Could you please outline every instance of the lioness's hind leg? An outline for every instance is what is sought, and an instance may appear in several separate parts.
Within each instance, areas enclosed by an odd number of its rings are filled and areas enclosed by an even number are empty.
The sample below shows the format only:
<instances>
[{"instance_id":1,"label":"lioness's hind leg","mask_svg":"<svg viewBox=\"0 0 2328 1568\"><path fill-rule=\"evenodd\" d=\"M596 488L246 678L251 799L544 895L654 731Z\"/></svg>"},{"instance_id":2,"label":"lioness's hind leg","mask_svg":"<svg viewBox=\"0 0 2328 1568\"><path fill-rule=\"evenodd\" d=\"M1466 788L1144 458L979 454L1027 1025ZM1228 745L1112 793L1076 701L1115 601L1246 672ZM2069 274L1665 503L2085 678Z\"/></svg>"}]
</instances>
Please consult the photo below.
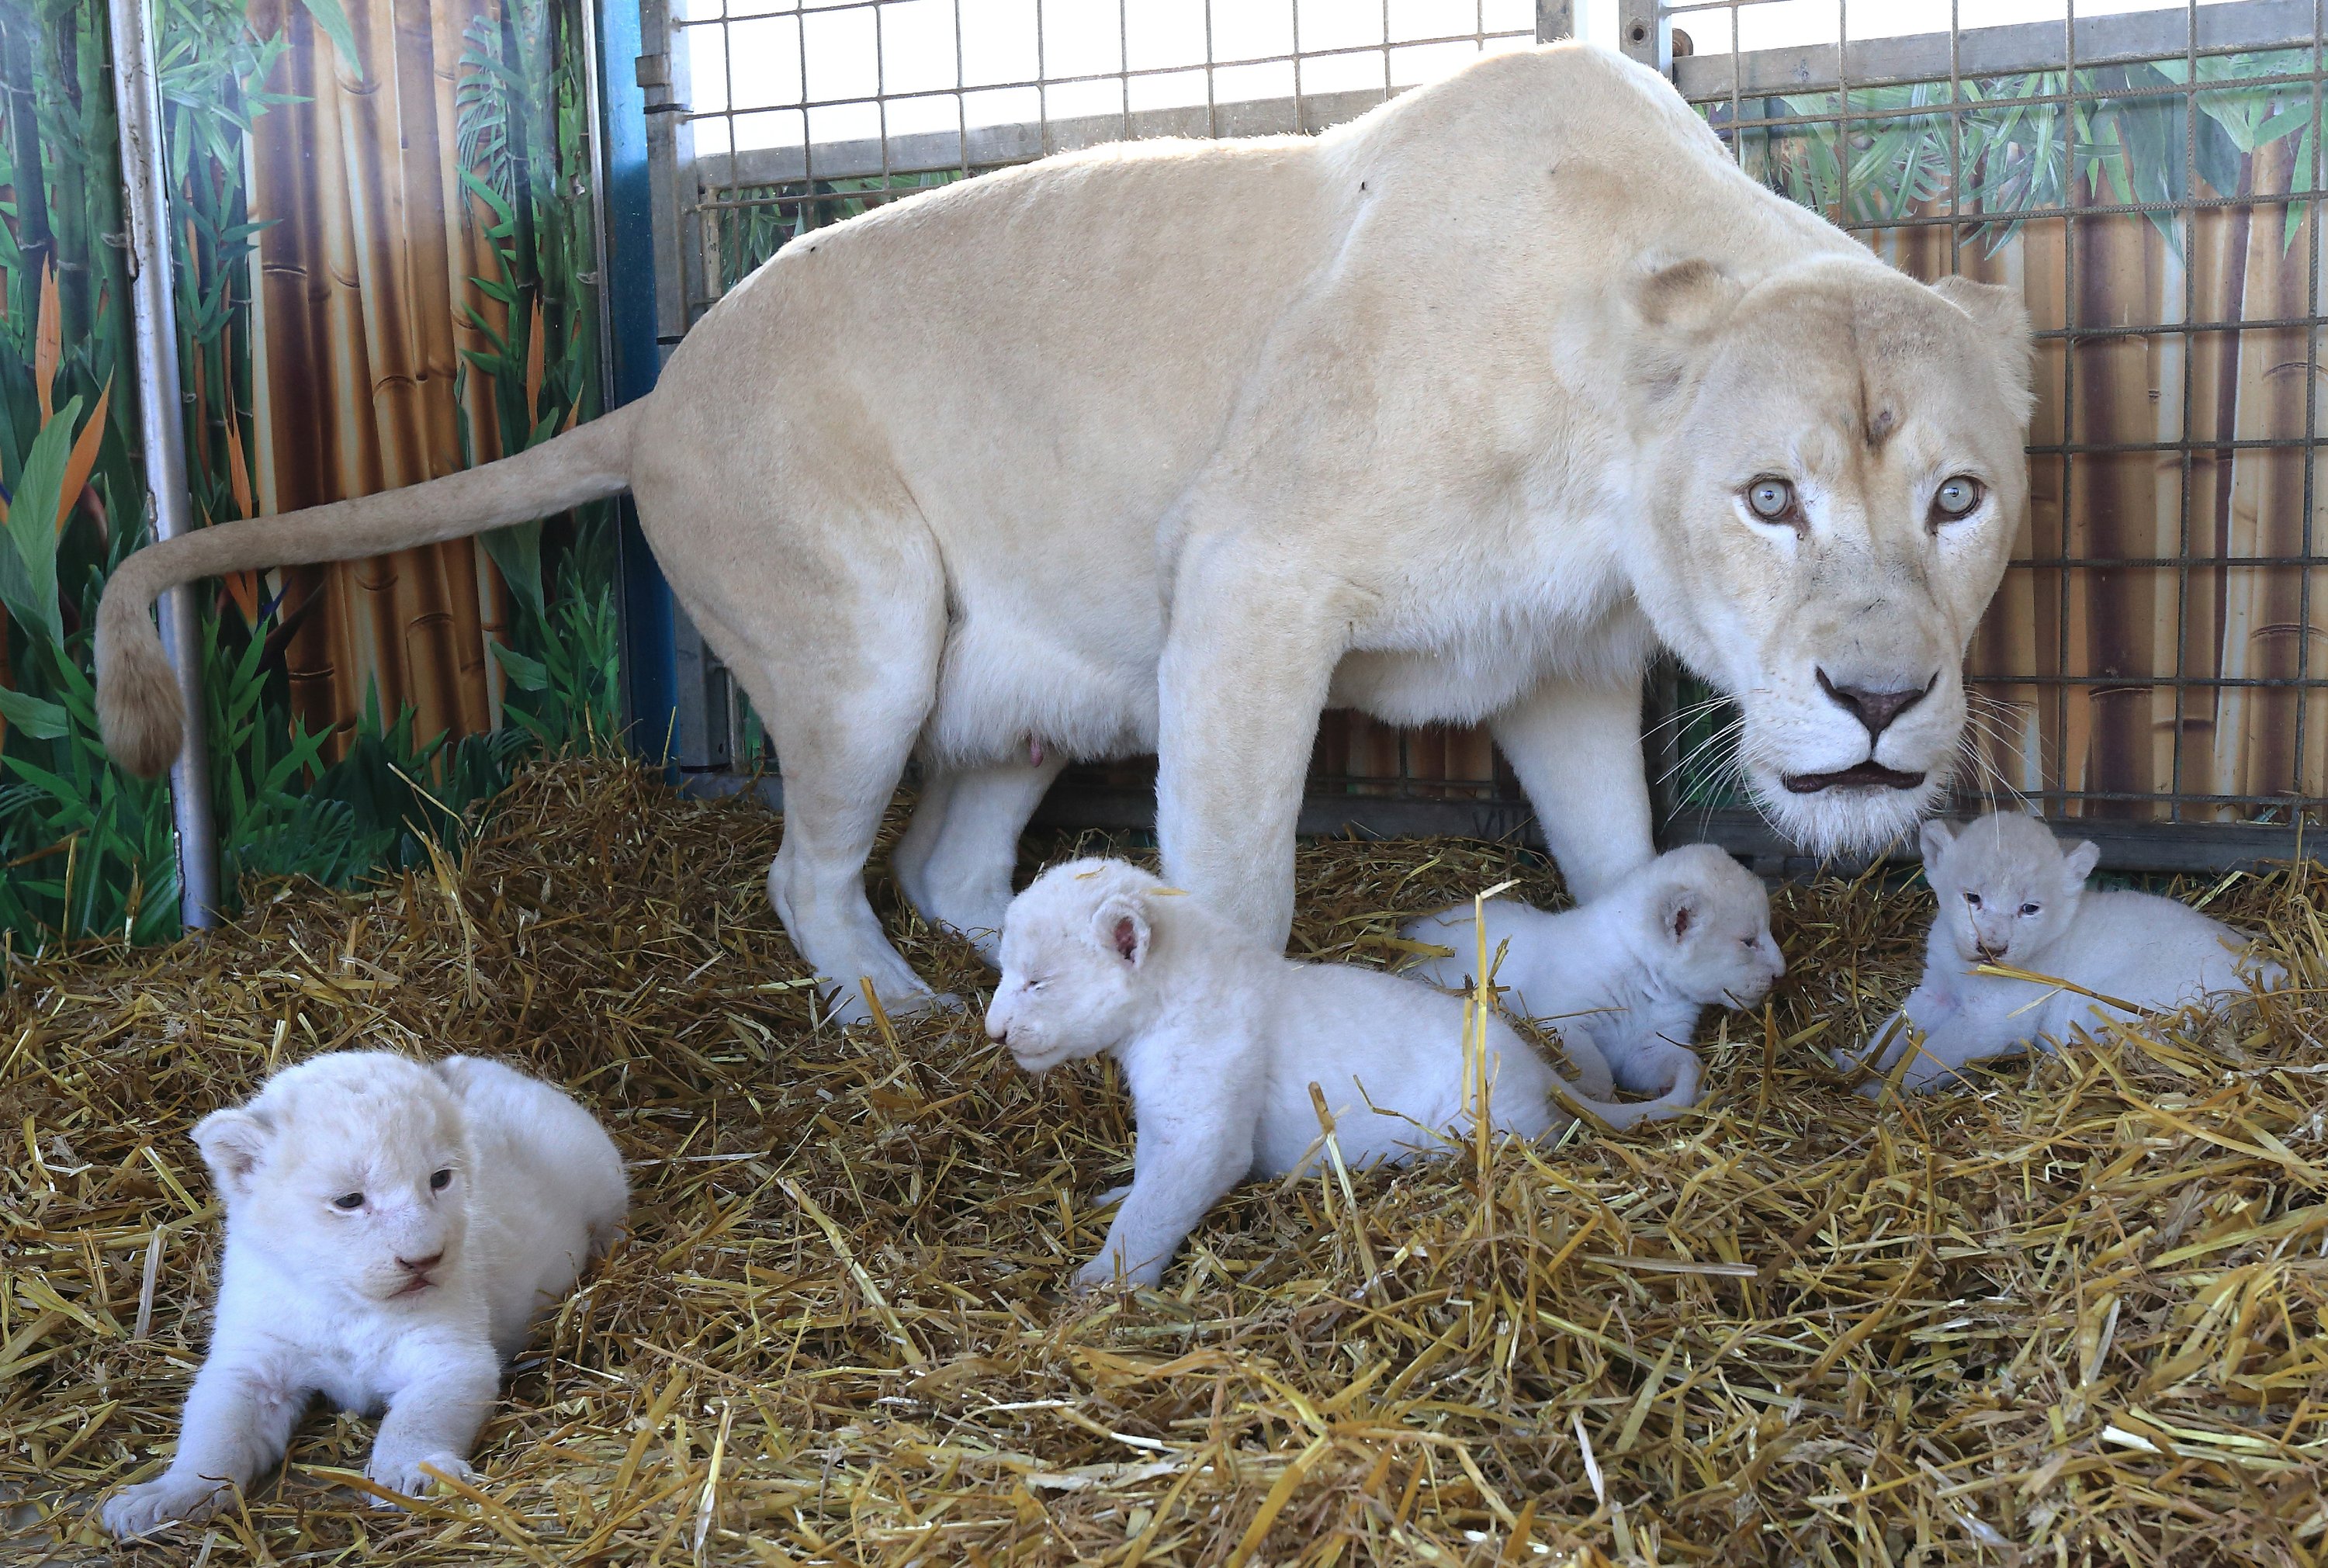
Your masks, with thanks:
<instances>
[{"instance_id":1,"label":"lioness's hind leg","mask_svg":"<svg viewBox=\"0 0 2328 1568\"><path fill-rule=\"evenodd\" d=\"M1065 765L1065 758L1051 756L1037 764L1005 765L934 777L935 799L927 791L893 863L908 897L925 917L968 940L988 964L999 966L1000 934L1004 912L1012 898L1018 840L1032 814ZM925 815L934 808L931 830L914 844Z\"/></svg>"},{"instance_id":2,"label":"lioness's hind leg","mask_svg":"<svg viewBox=\"0 0 2328 1568\"><path fill-rule=\"evenodd\" d=\"M784 784L784 837L768 875L769 900L796 947L820 977L833 1019L850 1024L870 1019L859 983L868 980L884 1009L898 1017L958 1002L932 991L891 946L868 901L863 872L880 823L933 700L944 624L943 590L934 549L925 557L893 555L881 564L890 574L876 601L862 594L834 595L823 615L790 621L736 668L770 733Z\"/></svg>"}]
</instances>

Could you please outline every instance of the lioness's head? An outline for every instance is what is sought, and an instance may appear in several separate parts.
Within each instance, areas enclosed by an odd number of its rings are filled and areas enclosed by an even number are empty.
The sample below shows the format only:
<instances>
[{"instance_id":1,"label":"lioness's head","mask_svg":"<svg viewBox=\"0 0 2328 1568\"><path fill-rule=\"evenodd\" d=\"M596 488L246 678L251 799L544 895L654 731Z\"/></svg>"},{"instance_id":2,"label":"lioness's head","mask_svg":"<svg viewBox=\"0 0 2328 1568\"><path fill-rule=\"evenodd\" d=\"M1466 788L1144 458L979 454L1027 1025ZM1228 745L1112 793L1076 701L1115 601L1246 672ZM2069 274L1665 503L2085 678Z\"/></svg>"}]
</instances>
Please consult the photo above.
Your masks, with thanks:
<instances>
[{"instance_id":1,"label":"lioness's head","mask_svg":"<svg viewBox=\"0 0 2328 1568\"><path fill-rule=\"evenodd\" d=\"M1699 260L1643 272L1629 293L1634 426L1648 449L1647 507L1658 548L1631 552L1636 594L1660 636L1689 666L1741 704L1739 757L1745 784L1775 826L1814 850L1878 848L1910 826L1931 807L1957 764L1967 710L1960 663L2025 515L2029 337L2025 310L2007 290L1952 279L1927 286L1864 257L1813 259L1749 286Z\"/></svg>"},{"instance_id":2,"label":"lioness's head","mask_svg":"<svg viewBox=\"0 0 2328 1568\"><path fill-rule=\"evenodd\" d=\"M459 1102L436 1071L388 1052L343 1051L317 1056L277 1073L244 1105L212 1113L192 1132L224 1202L230 1236L238 1244L268 1253L277 1267L303 1282L371 1301L425 1301L436 1298L460 1265L466 1235L467 1174L474 1166Z\"/></svg>"}]
</instances>

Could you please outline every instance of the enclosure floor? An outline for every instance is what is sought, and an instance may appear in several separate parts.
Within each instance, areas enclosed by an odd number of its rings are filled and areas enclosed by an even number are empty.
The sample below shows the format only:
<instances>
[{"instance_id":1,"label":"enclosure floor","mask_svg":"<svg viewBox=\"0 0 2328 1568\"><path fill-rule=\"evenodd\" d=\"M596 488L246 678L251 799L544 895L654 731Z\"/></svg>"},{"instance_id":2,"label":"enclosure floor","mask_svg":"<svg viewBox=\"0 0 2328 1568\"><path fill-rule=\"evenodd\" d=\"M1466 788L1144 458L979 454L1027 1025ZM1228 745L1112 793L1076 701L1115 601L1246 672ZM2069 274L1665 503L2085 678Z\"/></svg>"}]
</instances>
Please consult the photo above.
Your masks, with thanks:
<instances>
[{"instance_id":1,"label":"enclosure floor","mask_svg":"<svg viewBox=\"0 0 2328 1568\"><path fill-rule=\"evenodd\" d=\"M1709 1019L1712 1098L1700 1116L1655 1131L1462 1155L1401 1172L1248 1187L1205 1223L1157 1293L1076 1301L1062 1287L1104 1229L1094 1195L1126 1178L1131 1145L1122 1095L1096 1066L1028 1079L964 1017L845 1032L812 1025L808 982L764 902L776 823L748 802L687 803L620 763L561 763L530 774L445 866L360 896L273 889L235 927L161 951L89 950L20 967L0 1003L0 1538L13 1559L104 1560L94 1500L164 1463L216 1282L217 1215L186 1128L286 1062L343 1044L502 1056L565 1083L603 1115L634 1167L634 1235L538 1337L480 1443L477 1487L410 1514L374 1511L356 1488L372 1423L312 1414L280 1478L208 1525L176 1528L128 1558L157 1562L1064 1563L1970 1561L2311 1563L2322 1547L2328 1441L2327 1228L2321 896L2286 877L2219 888L2212 908L2271 928L2313 991L1993 1075L1976 1093L1880 1106L1842 1091L1818 1051L1873 1025L1910 983L1929 901L1920 891L1827 883L1782 894L1777 911L1791 968L1767 1014ZM1516 869L1504 847L1440 842L1305 847L1297 949L1381 962L1394 917L1469 895ZM878 890L915 964L967 997L989 983L967 948L918 929ZM135 1330L157 1235L148 1337Z\"/></svg>"}]
</instances>

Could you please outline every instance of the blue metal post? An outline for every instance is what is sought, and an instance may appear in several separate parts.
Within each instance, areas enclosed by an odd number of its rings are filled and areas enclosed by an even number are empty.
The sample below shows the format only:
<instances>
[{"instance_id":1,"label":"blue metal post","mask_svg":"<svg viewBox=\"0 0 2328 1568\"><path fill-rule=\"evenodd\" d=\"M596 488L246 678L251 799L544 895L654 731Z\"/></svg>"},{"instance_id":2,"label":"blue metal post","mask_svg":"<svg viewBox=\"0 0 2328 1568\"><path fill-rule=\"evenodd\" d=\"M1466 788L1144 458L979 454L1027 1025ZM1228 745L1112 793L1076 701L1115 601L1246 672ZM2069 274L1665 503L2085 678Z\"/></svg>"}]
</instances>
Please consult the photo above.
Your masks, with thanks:
<instances>
[{"instance_id":1,"label":"blue metal post","mask_svg":"<svg viewBox=\"0 0 2328 1568\"><path fill-rule=\"evenodd\" d=\"M617 405L632 402L652 390L660 369L645 94L638 81L637 59L649 52L643 42L639 0L600 0L597 9L597 73L600 96L603 265L600 286L606 300L612 400ZM647 758L663 760L676 719L677 673L672 596L639 526L634 505L626 495L618 507L618 606L621 659L621 718L629 745Z\"/></svg>"}]
</instances>

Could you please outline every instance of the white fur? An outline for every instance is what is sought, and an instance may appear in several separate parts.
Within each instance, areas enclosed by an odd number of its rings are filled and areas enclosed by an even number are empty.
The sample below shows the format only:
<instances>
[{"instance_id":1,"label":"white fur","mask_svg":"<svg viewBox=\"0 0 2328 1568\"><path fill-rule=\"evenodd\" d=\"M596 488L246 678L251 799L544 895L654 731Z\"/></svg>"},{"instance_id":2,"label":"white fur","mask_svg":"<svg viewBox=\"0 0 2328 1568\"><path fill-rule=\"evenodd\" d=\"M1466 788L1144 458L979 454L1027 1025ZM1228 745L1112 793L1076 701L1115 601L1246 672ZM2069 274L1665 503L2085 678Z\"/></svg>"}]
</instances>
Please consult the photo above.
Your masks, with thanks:
<instances>
[{"instance_id":1,"label":"white fur","mask_svg":"<svg viewBox=\"0 0 2328 1568\"><path fill-rule=\"evenodd\" d=\"M1463 1005L1452 997L1375 970L1292 962L1189 897L1172 894L1156 878L1116 860L1083 859L1047 871L1010 905L1003 925L1002 975L987 1018L988 1030L1030 1072L1104 1052L1119 1062L1139 1124L1134 1178L1099 1255L1076 1274L1077 1287L1155 1283L1187 1231L1238 1181L1291 1171L1317 1144L1321 1130L1309 1088L1318 1084L1338 1124L1337 1143L1348 1165L1402 1160L1444 1147L1436 1134L1466 1124ZM1551 1096L1561 1088L1613 1125L1629 1126L1685 1108L1671 1099L1622 1105L1597 1103L1559 1078L1508 1026L1491 1017L1487 1039L1490 1125L1532 1138L1571 1121Z\"/></svg>"},{"instance_id":2,"label":"white fur","mask_svg":"<svg viewBox=\"0 0 2328 1568\"><path fill-rule=\"evenodd\" d=\"M223 1274L209 1353L189 1392L177 1452L160 1478L123 1490L104 1504L103 1524L116 1536L141 1535L169 1520L206 1516L233 1488L247 1488L278 1462L300 1414L316 1394L343 1410L385 1411L367 1474L385 1488L412 1497L430 1488L424 1464L463 1477L474 1435L495 1398L501 1366L522 1347L533 1317L571 1289L587 1260L609 1244L627 1209L626 1185L615 1146L590 1114L557 1089L492 1060L455 1056L429 1067L386 1052L328 1053L276 1074L249 1103L207 1116L193 1133L226 1207ZM350 1211L334 1201L355 1193L364 1201Z\"/></svg>"},{"instance_id":3,"label":"white fur","mask_svg":"<svg viewBox=\"0 0 2328 1568\"><path fill-rule=\"evenodd\" d=\"M1639 738L1641 671L1660 643L1741 704L1743 775L1772 821L1814 847L1882 843L1928 812L1956 756L1964 721L1961 659L2026 512L2027 324L2015 294L1953 278L1928 287L1752 179L1657 72L1592 47L1561 45L1492 56L1318 136L1134 143L1067 154L914 196L789 244L704 315L641 403L496 465L313 512L201 529L136 555L113 576L99 621L100 703L109 744L151 772L175 755L174 695L146 608L167 583L280 562L386 552L631 485L643 527L680 603L765 719L784 774L784 839L767 883L775 911L846 1019L864 1019L863 976L892 1013L941 1002L889 944L867 900L862 867L908 759L931 781L896 870L925 916L975 935L1000 925L1018 835L1057 761L1159 753L1158 835L1168 876L1269 944L1290 928L1294 834L1319 710L1347 703L1394 723L1485 721L1526 792L1572 889L1587 899L1655 855ZM1741 496L1766 474L1797 486L1800 514L1777 525L1744 514ZM1877 734L1828 689L1920 694ZM1940 525L1931 499L1957 474L1985 486L1975 511Z\"/></svg>"},{"instance_id":4,"label":"white fur","mask_svg":"<svg viewBox=\"0 0 2328 1568\"><path fill-rule=\"evenodd\" d=\"M1920 832L1926 876L1938 899L1922 981L1897 1011L1858 1052L1836 1051L1836 1065L1848 1072L1867 1059L1886 1076L1905 1052L1918 1053L1899 1075L1903 1089L1923 1090L1952 1081L1966 1064L2038 1047L2051 1052L2070 1040L2074 1028L2138 1016L2072 991L1970 971L1983 963L2007 966L2062 981L2143 1009L2171 1010L2248 988L2248 972L2267 990L2283 983L2286 972L2276 962L2242 963L2250 937L2173 899L2134 891L2089 891L2084 887L2099 852L2083 841L2065 851L2043 822L2018 812L1984 816L1957 834L1946 822L1929 822ZM1881 1079L1860 1085L1863 1094L1881 1094ZM1916 1043L1902 1021L1924 1037Z\"/></svg>"},{"instance_id":5,"label":"white fur","mask_svg":"<svg viewBox=\"0 0 2328 1568\"><path fill-rule=\"evenodd\" d=\"M1505 898L1485 905L1488 964L1510 1011L1558 1028L1565 1042L1588 1038L1612 1071L1614 1085L1695 1103L1702 1066L1689 1046L1704 1006L1753 1006L1784 972L1784 958L1769 929L1768 896L1760 879L1716 846L1694 845L1675 850L1635 871L1590 904L1554 915ZM1451 948L1450 956L1428 958L1404 973L1448 990L1469 990L1476 980L1479 946L1473 905L1462 904L1411 923L1403 933L1408 940ZM1604 1094L1610 1088L1579 1074L1587 1092Z\"/></svg>"}]
</instances>

